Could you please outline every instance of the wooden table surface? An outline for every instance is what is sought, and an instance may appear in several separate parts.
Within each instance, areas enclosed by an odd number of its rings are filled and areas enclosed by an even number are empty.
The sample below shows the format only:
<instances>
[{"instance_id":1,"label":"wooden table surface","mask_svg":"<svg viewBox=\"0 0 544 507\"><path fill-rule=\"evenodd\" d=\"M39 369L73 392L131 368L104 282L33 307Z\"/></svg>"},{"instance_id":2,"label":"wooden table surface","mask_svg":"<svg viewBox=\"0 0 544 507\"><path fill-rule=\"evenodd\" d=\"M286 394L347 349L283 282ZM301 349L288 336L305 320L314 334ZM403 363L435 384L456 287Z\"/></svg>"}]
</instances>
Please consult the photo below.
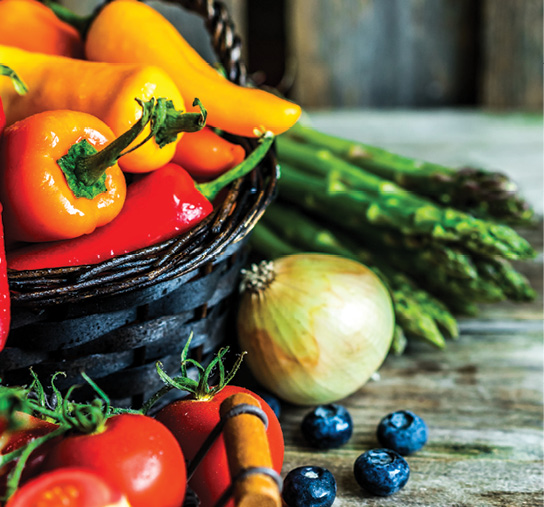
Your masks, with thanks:
<instances>
[{"instance_id":1,"label":"wooden table surface","mask_svg":"<svg viewBox=\"0 0 544 507\"><path fill-rule=\"evenodd\" d=\"M543 505L543 437L542 226L533 230L521 231L540 252L536 260L521 265L520 270L528 275L538 293L537 300L529 304L501 304L482 306L478 317L460 320L461 335L457 341L450 341L445 351L438 351L424 344L412 344L402 357L389 357L379 371L379 377L342 402L354 418L354 435L348 444L338 450L318 451L305 445L299 430L301 419L310 408L285 406L281 417L286 443L284 474L301 464L327 467L337 479L338 491L334 506L427 506L470 507L499 506L518 507ZM474 112L411 112L313 113L314 125L321 130L347 136L428 160L459 165L478 162L480 166L504 170L514 175L538 211L542 213L542 118L507 115L496 116ZM430 432L429 442L421 451L407 458L412 475L405 488L390 498L373 497L359 488L353 477L353 463L360 454L379 445L375 436L376 426L383 415L402 408L412 410L426 419Z\"/></svg>"}]
</instances>

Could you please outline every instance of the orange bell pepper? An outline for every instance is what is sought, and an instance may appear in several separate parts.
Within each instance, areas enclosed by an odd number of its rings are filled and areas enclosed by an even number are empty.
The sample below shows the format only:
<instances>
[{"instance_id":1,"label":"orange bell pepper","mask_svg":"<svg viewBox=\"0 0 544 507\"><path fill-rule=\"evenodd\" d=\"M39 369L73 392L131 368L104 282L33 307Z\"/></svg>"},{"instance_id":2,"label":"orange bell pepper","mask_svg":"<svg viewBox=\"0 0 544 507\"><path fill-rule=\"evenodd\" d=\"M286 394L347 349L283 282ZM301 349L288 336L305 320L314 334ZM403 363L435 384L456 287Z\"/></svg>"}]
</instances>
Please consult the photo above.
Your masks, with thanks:
<instances>
[{"instance_id":1,"label":"orange bell pepper","mask_svg":"<svg viewBox=\"0 0 544 507\"><path fill-rule=\"evenodd\" d=\"M30 51L79 58L83 57L83 42L78 31L69 24L61 20L47 7L36 0L0 0L0 44L18 47Z\"/></svg>"},{"instance_id":2,"label":"orange bell pepper","mask_svg":"<svg viewBox=\"0 0 544 507\"><path fill-rule=\"evenodd\" d=\"M256 130L268 130L278 135L290 128L299 118L302 110L298 105L260 89L236 85L224 77L207 64L189 45L171 23L153 8L141 2L130 0L115 0L102 8L91 24L85 41L85 52L88 59L96 61L156 65L167 71L184 97L199 97L208 112L208 124L222 130L242 136L253 137L259 135Z\"/></svg>"},{"instance_id":3,"label":"orange bell pepper","mask_svg":"<svg viewBox=\"0 0 544 507\"><path fill-rule=\"evenodd\" d=\"M6 128L0 146L0 200L4 206L4 218L6 241L48 241L75 237L92 232L95 228L109 222L121 211L126 195L126 187L124 175L116 164L105 170L100 191L92 198L75 196L63 171L57 161L66 155L71 146L84 139L97 150L104 147L115 138L114 133L102 122L89 114L64 110L40 113L27 118Z\"/></svg>"},{"instance_id":4,"label":"orange bell pepper","mask_svg":"<svg viewBox=\"0 0 544 507\"><path fill-rule=\"evenodd\" d=\"M64 110L48 111L28 117L6 128L0 143L0 200L4 206L4 221L6 238L11 241L41 242L72 238L91 233L98 227L105 225L118 215L122 208L126 197L125 177L116 163L151 119L155 120L155 100L141 104L143 111L142 118L127 132L116 139L111 129L100 120L86 113ZM152 127L158 129L159 121Z\"/></svg>"},{"instance_id":5,"label":"orange bell pepper","mask_svg":"<svg viewBox=\"0 0 544 507\"><path fill-rule=\"evenodd\" d=\"M184 100L175 84L165 71L157 67L131 64L118 64L91 62L58 56L28 52L17 48L0 45L0 62L12 68L28 86L29 92L21 98L8 83L0 82L0 95L3 101L7 125L34 114L48 110L63 109L85 112L97 117L109 126L115 135L119 136L140 118L141 110L133 98L146 101L155 96L171 100L165 136L171 144L165 146L163 141L152 140L120 160L120 167L126 172L146 172L157 169L170 161L174 154L176 143L187 129ZM150 133L148 126L134 143L138 143Z\"/></svg>"}]
</instances>

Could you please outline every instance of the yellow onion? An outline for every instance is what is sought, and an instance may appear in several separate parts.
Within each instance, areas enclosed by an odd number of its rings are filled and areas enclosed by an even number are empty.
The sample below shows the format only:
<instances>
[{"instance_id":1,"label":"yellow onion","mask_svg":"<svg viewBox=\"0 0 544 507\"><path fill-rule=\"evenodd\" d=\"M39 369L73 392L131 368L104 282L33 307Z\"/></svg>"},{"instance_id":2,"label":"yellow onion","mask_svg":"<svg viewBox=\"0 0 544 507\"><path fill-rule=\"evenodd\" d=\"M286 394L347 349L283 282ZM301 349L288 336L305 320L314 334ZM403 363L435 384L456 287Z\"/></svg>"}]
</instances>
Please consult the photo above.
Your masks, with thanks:
<instances>
[{"instance_id":1,"label":"yellow onion","mask_svg":"<svg viewBox=\"0 0 544 507\"><path fill-rule=\"evenodd\" d=\"M387 289L371 270L358 262L334 255L304 253L282 257L272 262L263 262L244 271L241 287L242 292L237 322L239 345L247 353L245 360L256 379L277 396L294 404L311 405L337 401L357 391L382 364L391 344L394 326L393 305Z\"/></svg>"}]
</instances>

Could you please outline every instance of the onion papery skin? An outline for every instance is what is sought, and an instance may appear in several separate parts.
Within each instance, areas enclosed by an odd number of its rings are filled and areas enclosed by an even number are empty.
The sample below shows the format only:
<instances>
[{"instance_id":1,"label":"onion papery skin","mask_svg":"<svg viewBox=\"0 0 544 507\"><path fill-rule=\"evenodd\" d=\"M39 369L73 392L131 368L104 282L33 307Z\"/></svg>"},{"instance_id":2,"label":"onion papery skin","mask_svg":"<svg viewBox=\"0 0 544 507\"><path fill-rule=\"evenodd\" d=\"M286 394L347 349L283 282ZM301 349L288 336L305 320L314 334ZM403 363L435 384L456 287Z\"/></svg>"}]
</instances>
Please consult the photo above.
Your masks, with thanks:
<instances>
[{"instance_id":1,"label":"onion papery skin","mask_svg":"<svg viewBox=\"0 0 544 507\"><path fill-rule=\"evenodd\" d=\"M237 321L239 346L247 352L245 361L256 379L268 389L284 400L297 405L313 405L338 401L358 390L382 364L390 348L394 327L394 315L393 304L387 289L378 277L367 267L355 261L333 255L305 253L281 257L270 264L274 279L258 290L244 283Z\"/></svg>"}]
</instances>

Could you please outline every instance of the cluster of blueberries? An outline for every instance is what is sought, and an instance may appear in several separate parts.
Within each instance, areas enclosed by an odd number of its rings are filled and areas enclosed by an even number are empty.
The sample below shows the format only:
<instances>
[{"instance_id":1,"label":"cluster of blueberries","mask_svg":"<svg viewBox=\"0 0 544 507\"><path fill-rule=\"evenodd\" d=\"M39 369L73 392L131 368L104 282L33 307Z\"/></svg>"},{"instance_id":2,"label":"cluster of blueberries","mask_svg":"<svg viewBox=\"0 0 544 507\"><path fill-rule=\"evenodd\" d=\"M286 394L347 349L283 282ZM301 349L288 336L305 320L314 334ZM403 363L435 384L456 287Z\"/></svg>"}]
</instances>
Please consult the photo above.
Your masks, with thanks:
<instances>
[{"instance_id":1,"label":"cluster of blueberries","mask_svg":"<svg viewBox=\"0 0 544 507\"><path fill-rule=\"evenodd\" d=\"M408 482L410 471L409 466L404 457L421 449L427 441L428 429L422 418L408 410L402 410L387 415L380 422L377 428L377 438L382 447L369 450L359 456L354 464L354 475L357 482L362 488L374 495L387 496L399 491ZM288 507L331 507L336 496L336 480L329 470L315 466L303 466L291 470L285 478L282 496ZM320 449L339 448L351 438L353 431L353 420L345 407L335 404L318 406L305 416L301 425L302 434L311 446Z\"/></svg>"}]
</instances>

